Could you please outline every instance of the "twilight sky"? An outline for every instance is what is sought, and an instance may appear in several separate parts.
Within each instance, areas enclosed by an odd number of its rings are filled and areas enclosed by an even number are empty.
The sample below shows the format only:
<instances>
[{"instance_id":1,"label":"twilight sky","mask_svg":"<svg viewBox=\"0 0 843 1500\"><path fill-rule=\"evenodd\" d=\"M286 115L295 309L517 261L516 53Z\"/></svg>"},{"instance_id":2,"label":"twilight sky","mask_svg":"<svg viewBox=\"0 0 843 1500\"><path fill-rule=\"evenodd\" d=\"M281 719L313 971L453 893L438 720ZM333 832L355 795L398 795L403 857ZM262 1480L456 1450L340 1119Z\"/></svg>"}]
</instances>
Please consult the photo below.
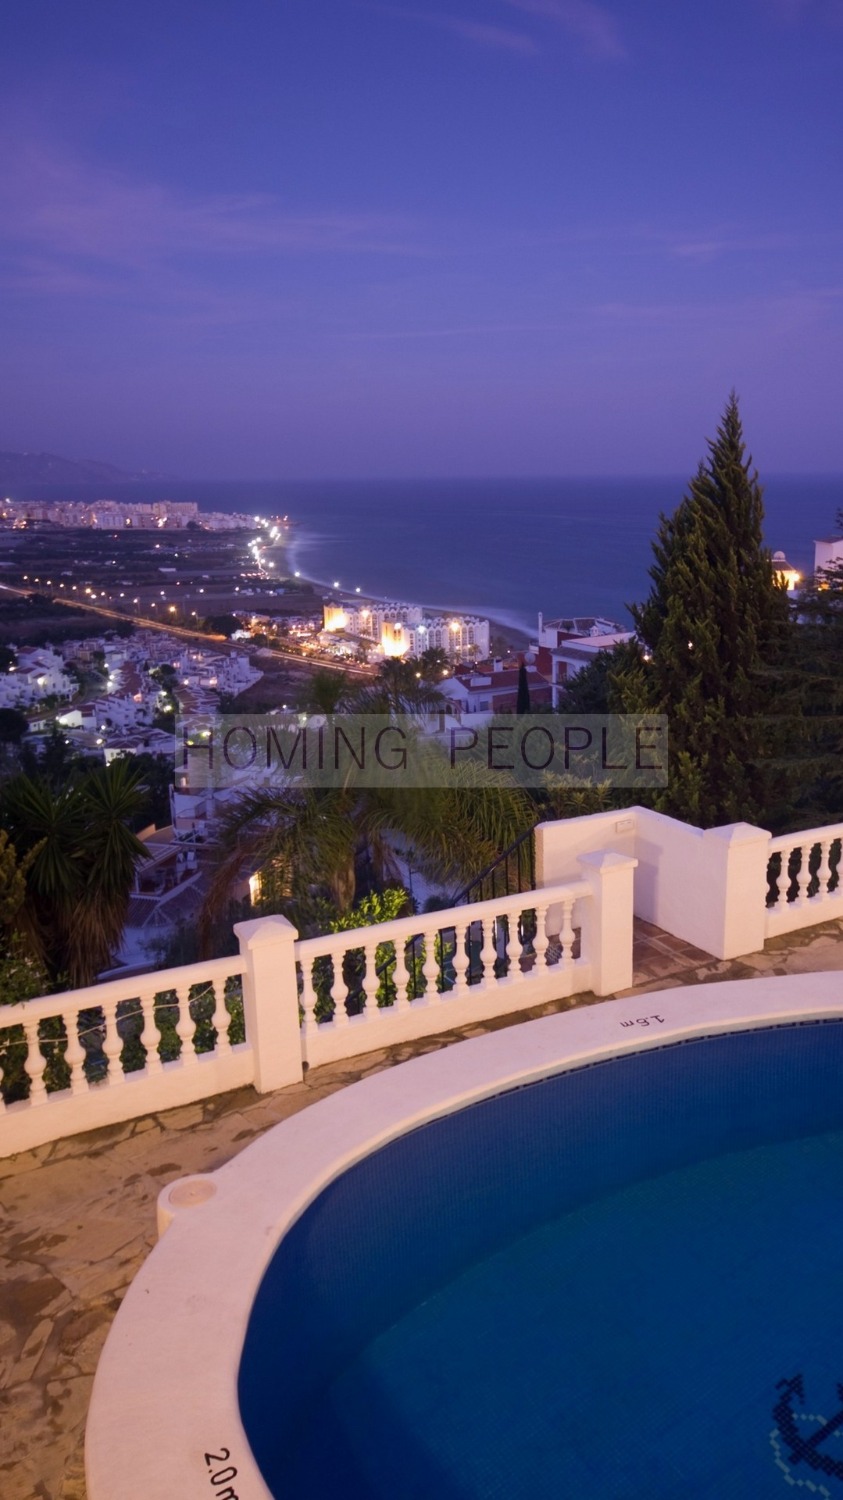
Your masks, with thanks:
<instances>
[{"instance_id":1,"label":"twilight sky","mask_svg":"<svg viewBox=\"0 0 843 1500\"><path fill-rule=\"evenodd\" d=\"M191 476L270 477L691 473L731 386L738 388L750 448L763 471L843 472L843 0L283 0L12 1L0 21L0 449L44 449Z\"/></svg>"}]
</instances>

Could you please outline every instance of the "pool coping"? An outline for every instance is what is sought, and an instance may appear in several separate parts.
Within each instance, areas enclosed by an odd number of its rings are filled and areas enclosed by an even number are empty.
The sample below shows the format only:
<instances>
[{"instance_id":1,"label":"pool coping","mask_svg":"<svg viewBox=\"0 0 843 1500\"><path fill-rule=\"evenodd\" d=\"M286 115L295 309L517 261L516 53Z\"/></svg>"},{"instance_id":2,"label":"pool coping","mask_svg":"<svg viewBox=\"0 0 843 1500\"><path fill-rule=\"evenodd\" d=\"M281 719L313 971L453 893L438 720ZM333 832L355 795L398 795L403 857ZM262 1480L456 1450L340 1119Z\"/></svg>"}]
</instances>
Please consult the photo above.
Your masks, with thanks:
<instances>
[{"instance_id":1,"label":"pool coping","mask_svg":"<svg viewBox=\"0 0 843 1500\"><path fill-rule=\"evenodd\" d=\"M280 1240L318 1194L345 1169L403 1133L485 1098L583 1065L692 1038L794 1022L843 1018L843 974L832 972L704 983L623 998L502 1029L408 1061L355 1083L272 1127L216 1172L177 1180L159 1198L160 1241L135 1277L113 1323L96 1371L86 1431L86 1476L89 1500L197 1500L222 1495L227 1500L273 1500L252 1455L241 1421L237 1397L238 1366L254 1295Z\"/></svg>"}]
</instances>

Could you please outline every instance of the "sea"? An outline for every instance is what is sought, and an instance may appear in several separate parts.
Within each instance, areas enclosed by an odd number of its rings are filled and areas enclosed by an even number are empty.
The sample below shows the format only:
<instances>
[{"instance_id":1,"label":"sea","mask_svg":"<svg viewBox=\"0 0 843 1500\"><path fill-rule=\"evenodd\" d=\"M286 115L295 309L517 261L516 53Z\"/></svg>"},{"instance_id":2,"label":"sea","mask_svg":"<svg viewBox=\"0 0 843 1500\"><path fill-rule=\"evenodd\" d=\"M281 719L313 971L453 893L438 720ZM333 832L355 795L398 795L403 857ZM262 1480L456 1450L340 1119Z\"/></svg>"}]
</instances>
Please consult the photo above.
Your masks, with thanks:
<instances>
[{"instance_id":1,"label":"sea","mask_svg":"<svg viewBox=\"0 0 843 1500\"><path fill-rule=\"evenodd\" d=\"M274 481L143 480L109 487L108 498L195 500L203 511L239 512L263 516L287 514L293 523L285 570L346 590L487 616L534 635L538 616L596 615L630 625L628 606L648 593L653 539L661 513L672 513L687 490L686 478L570 478L337 481ZM834 534L837 513L843 506L843 476L782 475L764 479L765 542L804 574L813 570L814 540ZM61 498L106 498L103 488L63 486Z\"/></svg>"}]
</instances>

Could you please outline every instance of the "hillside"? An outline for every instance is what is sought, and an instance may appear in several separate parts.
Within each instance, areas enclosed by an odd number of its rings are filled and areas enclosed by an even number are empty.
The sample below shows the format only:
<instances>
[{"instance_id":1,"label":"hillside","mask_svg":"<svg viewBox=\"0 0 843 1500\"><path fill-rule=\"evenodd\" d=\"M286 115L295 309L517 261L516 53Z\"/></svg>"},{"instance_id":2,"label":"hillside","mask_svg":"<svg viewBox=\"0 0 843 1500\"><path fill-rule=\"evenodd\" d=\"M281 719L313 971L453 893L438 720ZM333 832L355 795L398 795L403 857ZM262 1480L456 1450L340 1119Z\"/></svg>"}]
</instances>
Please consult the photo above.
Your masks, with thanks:
<instances>
[{"instance_id":1,"label":"hillside","mask_svg":"<svg viewBox=\"0 0 843 1500\"><path fill-rule=\"evenodd\" d=\"M21 453L0 451L0 490L7 493L16 488L37 485L53 485L114 484L138 477L107 463L91 460L71 460L48 453Z\"/></svg>"}]
</instances>

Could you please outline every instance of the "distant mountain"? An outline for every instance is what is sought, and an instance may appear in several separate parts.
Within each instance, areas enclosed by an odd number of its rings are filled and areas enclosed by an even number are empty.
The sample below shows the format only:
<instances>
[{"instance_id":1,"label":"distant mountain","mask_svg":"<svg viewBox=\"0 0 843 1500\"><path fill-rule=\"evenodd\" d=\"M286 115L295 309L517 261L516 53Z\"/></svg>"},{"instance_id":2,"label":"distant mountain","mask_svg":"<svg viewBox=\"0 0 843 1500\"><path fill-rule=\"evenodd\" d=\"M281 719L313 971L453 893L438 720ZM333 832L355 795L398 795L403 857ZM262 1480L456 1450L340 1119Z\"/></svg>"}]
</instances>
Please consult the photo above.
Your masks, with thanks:
<instances>
[{"instance_id":1,"label":"distant mountain","mask_svg":"<svg viewBox=\"0 0 843 1500\"><path fill-rule=\"evenodd\" d=\"M34 485L54 485L115 484L139 478L159 478L152 474L130 474L108 463L92 460L71 460L48 453L20 453L0 451L0 490L7 492L17 487L30 487Z\"/></svg>"}]
</instances>

